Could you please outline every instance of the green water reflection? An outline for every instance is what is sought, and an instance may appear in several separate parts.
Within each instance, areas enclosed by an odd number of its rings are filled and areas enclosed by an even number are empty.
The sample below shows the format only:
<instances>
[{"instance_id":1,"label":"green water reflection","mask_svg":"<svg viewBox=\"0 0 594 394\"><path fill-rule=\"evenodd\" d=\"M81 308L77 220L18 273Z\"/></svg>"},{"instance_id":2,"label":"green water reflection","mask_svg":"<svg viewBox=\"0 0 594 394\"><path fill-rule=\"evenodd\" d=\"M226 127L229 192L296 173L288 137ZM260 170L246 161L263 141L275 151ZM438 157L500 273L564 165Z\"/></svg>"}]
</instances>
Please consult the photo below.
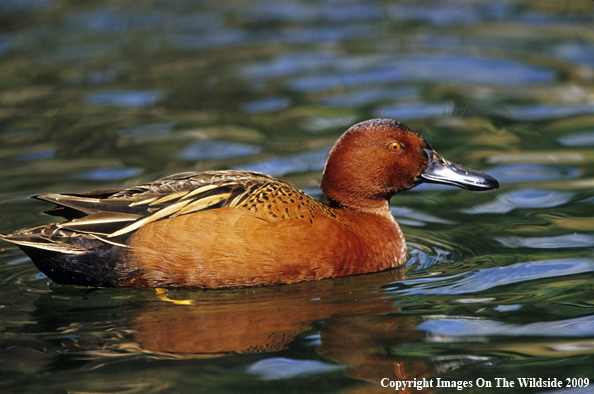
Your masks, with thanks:
<instances>
[{"instance_id":1,"label":"green water reflection","mask_svg":"<svg viewBox=\"0 0 594 394\"><path fill-rule=\"evenodd\" d=\"M353 123L373 117L394 117L420 132L438 152L453 161L488 172L500 181L500 190L481 193L424 185L392 199L393 213L402 226L411 252L407 270L290 286L227 291L89 289L51 284L16 247L0 244L0 390L8 392L220 392L224 393L321 392L369 393L395 391L381 386L381 380L440 379L473 382L462 393L588 393L592 388L496 388L497 379L540 378L594 378L594 210L594 4L589 0L559 1L353 1L307 2L174 1L168 2L24 0L0 2L0 233L53 221L39 213L48 207L27 197L38 193L108 189L153 180L176 172L236 168L253 169L286 179L322 199L318 186L326 155L336 138ZM430 387L417 392L459 392L454 388ZM477 388L477 378L493 383L492 387Z\"/></svg>"}]
</instances>

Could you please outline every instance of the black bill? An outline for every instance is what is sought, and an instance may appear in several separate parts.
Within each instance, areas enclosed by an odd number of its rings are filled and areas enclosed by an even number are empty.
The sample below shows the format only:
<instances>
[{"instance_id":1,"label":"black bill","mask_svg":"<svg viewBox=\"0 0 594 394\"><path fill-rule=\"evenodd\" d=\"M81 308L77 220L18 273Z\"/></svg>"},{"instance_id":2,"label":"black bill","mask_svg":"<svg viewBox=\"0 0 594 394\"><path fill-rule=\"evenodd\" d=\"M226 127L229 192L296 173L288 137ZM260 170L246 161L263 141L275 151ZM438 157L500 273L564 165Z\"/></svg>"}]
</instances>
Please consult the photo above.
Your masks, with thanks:
<instances>
[{"instance_id":1,"label":"black bill","mask_svg":"<svg viewBox=\"0 0 594 394\"><path fill-rule=\"evenodd\" d=\"M497 180L490 176L481 172L464 167L450 162L445 159L434 151L429 149L424 149L428 156L428 166L426 170L420 177L422 182L435 183L457 186L464 189L478 191L488 190L498 188L499 184Z\"/></svg>"}]
</instances>

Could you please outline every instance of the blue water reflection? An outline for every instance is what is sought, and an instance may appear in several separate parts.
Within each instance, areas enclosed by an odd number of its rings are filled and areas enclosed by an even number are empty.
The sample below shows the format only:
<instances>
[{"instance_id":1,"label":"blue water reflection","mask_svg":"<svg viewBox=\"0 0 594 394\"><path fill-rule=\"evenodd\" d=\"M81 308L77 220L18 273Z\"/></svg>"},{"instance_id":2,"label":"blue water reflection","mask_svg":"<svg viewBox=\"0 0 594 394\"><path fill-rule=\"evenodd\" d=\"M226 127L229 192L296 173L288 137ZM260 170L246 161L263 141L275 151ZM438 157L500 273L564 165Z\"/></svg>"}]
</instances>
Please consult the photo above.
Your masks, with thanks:
<instances>
[{"instance_id":1,"label":"blue water reflection","mask_svg":"<svg viewBox=\"0 0 594 394\"><path fill-rule=\"evenodd\" d=\"M514 17L514 8L511 4L502 2L495 2L487 4L454 4L450 3L436 2L430 7L426 7L422 5L404 4L393 4L388 8L390 17L396 20L413 21L418 21L435 25L463 25L475 23L480 23L481 21Z\"/></svg>"},{"instance_id":2,"label":"blue water reflection","mask_svg":"<svg viewBox=\"0 0 594 394\"><path fill-rule=\"evenodd\" d=\"M187 50L193 50L198 51L213 48L221 48L241 43L247 40L246 33L242 30L227 29L227 30L201 34L172 34L161 37L168 46L172 46L178 49Z\"/></svg>"},{"instance_id":3,"label":"blue water reflection","mask_svg":"<svg viewBox=\"0 0 594 394\"><path fill-rule=\"evenodd\" d=\"M72 79L77 83L82 84L96 85L100 85L115 81L120 71L117 67L116 67L105 70L93 71L85 75L81 73Z\"/></svg>"},{"instance_id":4,"label":"blue water reflection","mask_svg":"<svg viewBox=\"0 0 594 394\"><path fill-rule=\"evenodd\" d=\"M417 87L406 87L384 88L379 87L370 89L360 89L347 93L342 93L338 95L327 96L320 99L321 104L331 107L358 107L378 103L376 102L397 100L406 101L418 101L421 97L421 89Z\"/></svg>"},{"instance_id":5,"label":"blue water reflection","mask_svg":"<svg viewBox=\"0 0 594 394\"><path fill-rule=\"evenodd\" d=\"M91 11L71 14L68 19L68 23L74 26L112 35L142 30L147 30L152 29L162 24L163 14L153 10L147 13L125 13L115 9L107 8L102 8Z\"/></svg>"},{"instance_id":6,"label":"blue water reflection","mask_svg":"<svg viewBox=\"0 0 594 394\"><path fill-rule=\"evenodd\" d=\"M288 107L290 103L290 99L286 97L273 97L264 99L257 100L246 103L244 103L241 107L245 112L250 113L263 113L276 111L284 109Z\"/></svg>"},{"instance_id":7,"label":"blue water reflection","mask_svg":"<svg viewBox=\"0 0 594 394\"><path fill-rule=\"evenodd\" d=\"M211 160L228 158L244 156L259 153L263 149L259 146L221 141L194 141L185 147L177 156L186 160Z\"/></svg>"},{"instance_id":8,"label":"blue water reflection","mask_svg":"<svg viewBox=\"0 0 594 394\"><path fill-rule=\"evenodd\" d=\"M56 150L54 149L45 149L36 151L24 153L13 156L13 160L18 161L31 161L51 159L55 156Z\"/></svg>"},{"instance_id":9,"label":"blue water reflection","mask_svg":"<svg viewBox=\"0 0 594 394\"><path fill-rule=\"evenodd\" d=\"M80 172L72 174L70 178L77 179L81 179L97 181L106 181L126 179L141 174L143 170L139 168L99 168L94 170L84 172Z\"/></svg>"},{"instance_id":10,"label":"blue water reflection","mask_svg":"<svg viewBox=\"0 0 594 394\"><path fill-rule=\"evenodd\" d=\"M521 237L517 236L509 237L500 237L494 238L499 242L506 247L511 248L525 248L546 249L577 248L587 248L594 247L594 236L592 235L580 233L569 234L554 236L530 237Z\"/></svg>"},{"instance_id":11,"label":"blue water reflection","mask_svg":"<svg viewBox=\"0 0 594 394\"><path fill-rule=\"evenodd\" d=\"M14 13L16 14L27 11L31 9L42 10L47 8L51 6L54 0L23 0L13 1L7 0L9 1L0 1L0 10L7 13Z\"/></svg>"},{"instance_id":12,"label":"blue water reflection","mask_svg":"<svg viewBox=\"0 0 594 394\"><path fill-rule=\"evenodd\" d=\"M69 27L90 30L94 32L113 36L119 34L142 31L153 32L158 28L168 32L192 32L217 31L224 27L221 14L209 11L199 12L185 12L180 15L171 13L172 9L164 10L152 10L146 13L137 12L133 9L125 11L110 7L108 8L99 8L94 10L70 14L66 20Z\"/></svg>"},{"instance_id":13,"label":"blue water reflection","mask_svg":"<svg viewBox=\"0 0 594 394\"><path fill-rule=\"evenodd\" d=\"M589 66L594 66L594 45L587 43L570 42L568 43L560 44L554 48L554 53L561 59L584 65Z\"/></svg>"},{"instance_id":14,"label":"blue water reflection","mask_svg":"<svg viewBox=\"0 0 594 394\"><path fill-rule=\"evenodd\" d=\"M290 359L282 357L271 358L260 360L252 364L245 368L245 372L259 376L260 379L265 380L285 379L308 375L324 373L340 370L347 368L349 366L332 364L319 361Z\"/></svg>"},{"instance_id":15,"label":"blue water reflection","mask_svg":"<svg viewBox=\"0 0 594 394\"><path fill-rule=\"evenodd\" d=\"M506 109L507 115L513 118L526 121L530 121L554 119L584 114L590 114L594 113L594 104L553 105L537 104L539 105L521 106L507 106Z\"/></svg>"},{"instance_id":16,"label":"blue water reflection","mask_svg":"<svg viewBox=\"0 0 594 394\"><path fill-rule=\"evenodd\" d=\"M423 270L436 265L452 263L457 259L459 254L455 251L448 249L451 245L432 244L427 240L422 240L430 246L423 245L422 249L415 247L419 245L413 244L407 239L407 243L409 258L406 264L410 268L412 273L415 270ZM410 225L408 223L402 222L402 224Z\"/></svg>"},{"instance_id":17,"label":"blue water reflection","mask_svg":"<svg viewBox=\"0 0 594 394\"><path fill-rule=\"evenodd\" d=\"M427 332L433 335L445 336L455 338L459 337L466 341L473 337L484 336L531 336L560 337L589 337L594 335L594 316L586 316L578 318L555 321L530 323L522 325L510 324L492 320L484 319L458 318L452 318L429 320L418 325L416 329Z\"/></svg>"},{"instance_id":18,"label":"blue water reflection","mask_svg":"<svg viewBox=\"0 0 594 394\"><path fill-rule=\"evenodd\" d=\"M406 57L388 58L374 64L361 63L366 69L346 69L338 63L336 72L319 75L301 77L290 80L288 84L291 89L303 92L310 93L346 87L403 82L410 83L427 83L431 82L509 86L540 84L551 82L557 78L557 73L553 70L508 60L500 59L456 56L416 55Z\"/></svg>"},{"instance_id":19,"label":"blue water reflection","mask_svg":"<svg viewBox=\"0 0 594 394\"><path fill-rule=\"evenodd\" d=\"M560 180L563 179L575 179L581 175L581 170L576 167L557 165L551 165L528 163L530 164L516 164L504 165L491 168L484 171L499 180L500 183L536 182Z\"/></svg>"},{"instance_id":20,"label":"blue water reflection","mask_svg":"<svg viewBox=\"0 0 594 394\"><path fill-rule=\"evenodd\" d=\"M338 72L329 74L303 77L294 79L288 83L289 87L294 90L306 93L313 93L348 87L390 83L398 82L407 79L403 71L395 67L384 67L367 71L349 72Z\"/></svg>"},{"instance_id":21,"label":"blue water reflection","mask_svg":"<svg viewBox=\"0 0 594 394\"><path fill-rule=\"evenodd\" d=\"M163 93L156 90L144 90L140 91L125 91L103 92L97 92L86 95L85 102L89 105L109 105L123 107L144 107L153 105L163 98Z\"/></svg>"},{"instance_id":22,"label":"blue water reflection","mask_svg":"<svg viewBox=\"0 0 594 394\"><path fill-rule=\"evenodd\" d=\"M486 84L488 85L509 86L539 84L550 82L556 78L556 71L546 68L504 59L478 57L426 55L422 56L413 56L394 62L393 66L407 74L407 81L414 80L428 82Z\"/></svg>"},{"instance_id":23,"label":"blue water reflection","mask_svg":"<svg viewBox=\"0 0 594 394\"><path fill-rule=\"evenodd\" d=\"M401 295L426 294L463 294L481 292L495 287L508 285L540 279L545 279L594 271L594 259L581 258L565 259L525 262L502 267L487 268L473 272L459 274L442 277L429 277L418 279L410 279L392 283L386 287L386 291Z\"/></svg>"},{"instance_id":24,"label":"blue water reflection","mask_svg":"<svg viewBox=\"0 0 594 394\"><path fill-rule=\"evenodd\" d=\"M311 4L299 2L285 2L281 3L275 2L273 7L271 3L267 4L251 6L244 11L244 15L260 20L279 22L303 22L315 20L344 23L356 21L378 19L385 16L385 11L380 7L370 3L361 4L344 2L336 3L322 3L318 6Z\"/></svg>"},{"instance_id":25,"label":"blue water reflection","mask_svg":"<svg viewBox=\"0 0 594 394\"><path fill-rule=\"evenodd\" d=\"M341 130L345 130L355 123L358 118L355 116L348 115L344 116L313 116L306 119L301 125L305 130L312 133L335 132Z\"/></svg>"},{"instance_id":26,"label":"blue water reflection","mask_svg":"<svg viewBox=\"0 0 594 394\"><path fill-rule=\"evenodd\" d=\"M7 34L4 34L0 35L0 56L2 56L12 48L15 44L16 36Z\"/></svg>"},{"instance_id":27,"label":"blue water reflection","mask_svg":"<svg viewBox=\"0 0 594 394\"><path fill-rule=\"evenodd\" d=\"M506 213L516 209L536 209L553 207L568 203L573 198L573 193L567 192L562 192L540 189L523 189L498 195L494 201L478 205L467 209L463 209L462 212L475 214L482 213Z\"/></svg>"},{"instance_id":28,"label":"blue water reflection","mask_svg":"<svg viewBox=\"0 0 594 394\"><path fill-rule=\"evenodd\" d=\"M269 60L249 63L241 67L236 73L248 79L268 80L270 78L277 78L304 73L312 73L325 68L334 66L341 60L337 54L327 51L291 51L293 52L284 53Z\"/></svg>"},{"instance_id":29,"label":"blue water reflection","mask_svg":"<svg viewBox=\"0 0 594 394\"><path fill-rule=\"evenodd\" d=\"M587 132L567 135L557 139L561 145L565 146L576 147L594 146L594 131Z\"/></svg>"},{"instance_id":30,"label":"blue water reflection","mask_svg":"<svg viewBox=\"0 0 594 394\"><path fill-rule=\"evenodd\" d=\"M399 223L411 226L424 226L430 223L455 224L455 222L449 220L443 219L433 215L407 207L391 207L391 212L397 219Z\"/></svg>"},{"instance_id":31,"label":"blue water reflection","mask_svg":"<svg viewBox=\"0 0 594 394\"><path fill-rule=\"evenodd\" d=\"M374 117L410 120L434 117L443 117L452 116L454 109L453 103L444 102L446 103L440 103L430 104L424 103L412 104L398 104L381 107L374 112Z\"/></svg>"},{"instance_id":32,"label":"blue water reflection","mask_svg":"<svg viewBox=\"0 0 594 394\"><path fill-rule=\"evenodd\" d=\"M262 172L275 177L281 177L287 174L292 173L311 171L320 171L324 168L327 157L329 153L329 149L322 149L289 156L280 157L253 163L237 166L236 169L251 171Z\"/></svg>"}]
</instances>

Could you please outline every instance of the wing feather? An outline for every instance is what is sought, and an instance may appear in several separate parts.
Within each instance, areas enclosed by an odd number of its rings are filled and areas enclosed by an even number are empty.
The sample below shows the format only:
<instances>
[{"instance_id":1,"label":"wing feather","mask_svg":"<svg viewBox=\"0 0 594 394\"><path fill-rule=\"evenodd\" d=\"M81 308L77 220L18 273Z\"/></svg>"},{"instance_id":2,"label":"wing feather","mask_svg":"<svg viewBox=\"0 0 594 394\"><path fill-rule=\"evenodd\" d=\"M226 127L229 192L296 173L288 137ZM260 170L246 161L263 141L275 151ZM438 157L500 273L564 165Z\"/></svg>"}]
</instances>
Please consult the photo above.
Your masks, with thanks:
<instances>
[{"instance_id":1,"label":"wing feather","mask_svg":"<svg viewBox=\"0 0 594 394\"><path fill-rule=\"evenodd\" d=\"M58 205L46 213L67 218L65 222L23 230L6 236L0 235L3 239L20 245L48 250L60 253L75 254L83 253L98 243L103 242L125 247L127 238L140 227L149 223L164 219L220 207L239 207L243 209L257 209L256 205L265 203L258 200L271 191L302 193L289 184L260 173L241 171L210 171L201 173L189 172L174 175L152 182L124 189L70 194L42 194L35 198L54 203Z\"/></svg>"}]
</instances>

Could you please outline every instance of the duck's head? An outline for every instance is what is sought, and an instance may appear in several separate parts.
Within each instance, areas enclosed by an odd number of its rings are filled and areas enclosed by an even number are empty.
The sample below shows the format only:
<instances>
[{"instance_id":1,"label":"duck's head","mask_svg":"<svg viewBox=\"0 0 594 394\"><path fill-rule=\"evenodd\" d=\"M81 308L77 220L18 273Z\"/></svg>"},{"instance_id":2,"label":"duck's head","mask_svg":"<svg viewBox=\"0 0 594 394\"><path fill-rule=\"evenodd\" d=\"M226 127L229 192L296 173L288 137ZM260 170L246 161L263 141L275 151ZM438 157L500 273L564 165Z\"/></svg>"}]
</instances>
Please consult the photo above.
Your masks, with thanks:
<instances>
[{"instance_id":1,"label":"duck's head","mask_svg":"<svg viewBox=\"0 0 594 394\"><path fill-rule=\"evenodd\" d=\"M434 151L423 138L398 121L386 119L373 119L354 125L339 138L330 152L324 171L321 188L324 193L330 200L332 205L355 209L372 210L387 208L388 201L394 194L414 187L423 182L438 183L457 186L469 190L487 190L499 187L498 181L486 174L454 164L446 160Z\"/></svg>"}]
</instances>

